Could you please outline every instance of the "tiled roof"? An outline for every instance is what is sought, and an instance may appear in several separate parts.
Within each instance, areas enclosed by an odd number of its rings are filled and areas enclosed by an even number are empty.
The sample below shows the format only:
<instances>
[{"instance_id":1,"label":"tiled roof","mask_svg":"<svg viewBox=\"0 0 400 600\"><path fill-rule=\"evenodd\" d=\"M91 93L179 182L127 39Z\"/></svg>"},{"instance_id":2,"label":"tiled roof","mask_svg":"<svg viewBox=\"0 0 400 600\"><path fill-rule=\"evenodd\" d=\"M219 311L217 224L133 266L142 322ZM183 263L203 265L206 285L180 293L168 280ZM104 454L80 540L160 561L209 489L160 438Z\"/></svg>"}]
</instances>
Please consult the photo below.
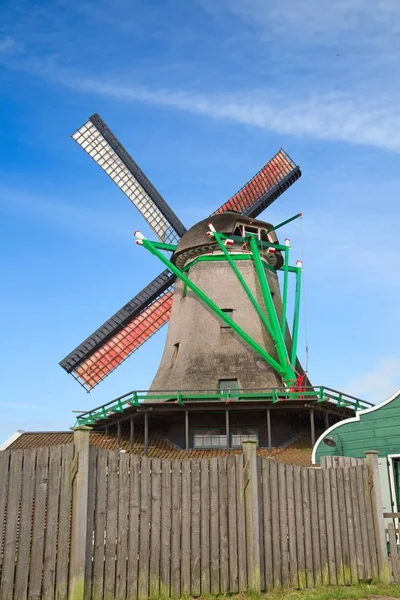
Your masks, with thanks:
<instances>
[{"instance_id":1,"label":"tiled roof","mask_svg":"<svg viewBox=\"0 0 400 600\"><path fill-rule=\"evenodd\" d=\"M193 449L188 452L179 449L157 434L149 435L148 456L155 458L178 459L193 459L208 458L228 455L227 450L219 449ZM267 448L258 448L258 454L267 457L272 457L275 461L303 466L310 466L312 449L310 436L304 435L284 447L274 448L271 453ZM6 449L23 449L73 443L73 432L24 432ZM90 445L112 450L118 449L118 444L117 437L113 435L108 435L104 432L90 432ZM130 448L129 438L121 437L119 449L140 455L144 455L144 438L142 433L136 433L133 448ZM229 450L229 454L236 454L241 453L241 449Z\"/></svg>"}]
</instances>

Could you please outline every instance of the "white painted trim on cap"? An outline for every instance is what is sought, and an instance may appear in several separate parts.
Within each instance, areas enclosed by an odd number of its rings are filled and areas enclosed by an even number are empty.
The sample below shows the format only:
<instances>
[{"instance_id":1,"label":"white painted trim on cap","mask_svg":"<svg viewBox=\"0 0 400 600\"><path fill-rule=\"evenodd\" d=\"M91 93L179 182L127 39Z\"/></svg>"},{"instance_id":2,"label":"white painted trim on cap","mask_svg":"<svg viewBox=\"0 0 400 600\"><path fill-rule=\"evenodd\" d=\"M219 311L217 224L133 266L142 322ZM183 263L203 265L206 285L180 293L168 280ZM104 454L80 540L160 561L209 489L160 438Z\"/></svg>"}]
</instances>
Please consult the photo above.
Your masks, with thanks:
<instances>
[{"instance_id":1,"label":"white painted trim on cap","mask_svg":"<svg viewBox=\"0 0 400 600\"><path fill-rule=\"evenodd\" d=\"M323 432L316 442L313 449L312 454L312 464L315 464L315 460L317 448L324 438L328 436L330 433L343 424L360 421L360 416L375 411L389 403L395 399L400 395L400 388L395 393L386 400L378 404L367 409L362 410L357 412L356 416L352 418L342 420L332 426Z\"/></svg>"},{"instance_id":2,"label":"white painted trim on cap","mask_svg":"<svg viewBox=\"0 0 400 600\"><path fill-rule=\"evenodd\" d=\"M2 444L0 444L0 451L6 450L10 445L24 433L26 433L22 430L18 430L13 434Z\"/></svg>"}]
</instances>

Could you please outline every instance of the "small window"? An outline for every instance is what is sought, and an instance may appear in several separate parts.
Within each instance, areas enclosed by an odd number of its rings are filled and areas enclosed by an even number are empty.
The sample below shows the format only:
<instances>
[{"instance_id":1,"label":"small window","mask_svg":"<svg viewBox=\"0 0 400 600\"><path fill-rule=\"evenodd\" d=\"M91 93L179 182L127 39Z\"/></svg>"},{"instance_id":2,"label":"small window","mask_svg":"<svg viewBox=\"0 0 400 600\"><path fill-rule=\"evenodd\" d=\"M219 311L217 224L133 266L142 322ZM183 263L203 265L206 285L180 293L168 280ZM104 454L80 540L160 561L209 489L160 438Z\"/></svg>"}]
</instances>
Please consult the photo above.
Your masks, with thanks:
<instances>
[{"instance_id":1,"label":"small window","mask_svg":"<svg viewBox=\"0 0 400 600\"><path fill-rule=\"evenodd\" d=\"M232 321L233 319L233 309L222 309L222 313L223 311ZM229 330L232 328L226 322L221 319L220 322L220 328Z\"/></svg>"},{"instance_id":2,"label":"small window","mask_svg":"<svg viewBox=\"0 0 400 600\"><path fill-rule=\"evenodd\" d=\"M175 343L173 347L172 360L172 366L175 363L179 350L180 343Z\"/></svg>"},{"instance_id":3,"label":"small window","mask_svg":"<svg viewBox=\"0 0 400 600\"><path fill-rule=\"evenodd\" d=\"M252 440L258 442L258 433L257 429L253 428L234 428L232 432L231 441L231 447L241 447L243 441Z\"/></svg>"},{"instance_id":4,"label":"small window","mask_svg":"<svg viewBox=\"0 0 400 600\"><path fill-rule=\"evenodd\" d=\"M245 236L246 235L253 235L259 237L259 229L254 227L245 226L244 229Z\"/></svg>"},{"instance_id":5,"label":"small window","mask_svg":"<svg viewBox=\"0 0 400 600\"><path fill-rule=\"evenodd\" d=\"M238 385L238 380L236 379L222 379L220 380L219 381L219 390L223 395L227 394L231 398L237 398L238 396L237 392L239 388Z\"/></svg>"},{"instance_id":6,"label":"small window","mask_svg":"<svg viewBox=\"0 0 400 600\"><path fill-rule=\"evenodd\" d=\"M197 428L194 430L193 441L193 448L221 448L226 447L227 443L227 439L225 430L221 428L211 428L206 427L202 428Z\"/></svg>"}]
</instances>

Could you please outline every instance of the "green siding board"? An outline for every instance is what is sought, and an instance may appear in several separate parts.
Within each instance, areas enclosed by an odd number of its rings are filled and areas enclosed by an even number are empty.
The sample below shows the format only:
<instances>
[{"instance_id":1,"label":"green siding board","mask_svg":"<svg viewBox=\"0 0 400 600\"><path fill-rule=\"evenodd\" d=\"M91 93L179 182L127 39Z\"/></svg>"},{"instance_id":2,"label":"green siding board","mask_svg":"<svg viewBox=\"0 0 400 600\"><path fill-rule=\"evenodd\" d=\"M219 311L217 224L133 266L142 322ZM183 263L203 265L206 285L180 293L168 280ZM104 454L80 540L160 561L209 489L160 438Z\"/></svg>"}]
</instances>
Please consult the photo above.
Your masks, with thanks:
<instances>
[{"instance_id":1,"label":"green siding board","mask_svg":"<svg viewBox=\"0 0 400 600\"><path fill-rule=\"evenodd\" d=\"M359 420L353 421L344 421L330 433L326 433L327 437L332 435L335 440L335 434L339 435L342 443L343 451L343 455L358 458L365 458L364 452L368 450L377 450L382 457L391 454L400 454L400 392L396 397L386 404L382 406L377 405L376 410L366 413L359 412ZM339 444L334 448L329 447L321 440L316 449L315 461L318 465L322 456L332 456L338 454Z\"/></svg>"}]
</instances>

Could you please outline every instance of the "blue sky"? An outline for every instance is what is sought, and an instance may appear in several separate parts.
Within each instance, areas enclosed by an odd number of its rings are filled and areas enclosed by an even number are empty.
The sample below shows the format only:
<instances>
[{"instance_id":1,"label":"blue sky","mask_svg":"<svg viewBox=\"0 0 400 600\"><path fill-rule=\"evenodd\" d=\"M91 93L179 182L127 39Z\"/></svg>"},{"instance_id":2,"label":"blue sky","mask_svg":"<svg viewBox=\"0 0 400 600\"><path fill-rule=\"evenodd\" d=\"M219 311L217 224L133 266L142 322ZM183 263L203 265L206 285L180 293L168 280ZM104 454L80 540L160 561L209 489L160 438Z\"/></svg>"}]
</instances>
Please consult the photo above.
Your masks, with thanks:
<instances>
[{"instance_id":1,"label":"blue sky","mask_svg":"<svg viewBox=\"0 0 400 600\"><path fill-rule=\"evenodd\" d=\"M247 181L282 145L302 167L303 177L262 216L276 222L303 211L303 245L299 223L292 223L283 233L292 239L293 259L303 256L310 376L315 384L323 384L379 402L400 386L398 244L400 176L400 91L398 68L400 45L400 5L398 0L214 0L105 0L33 1L8 0L0 7L0 256L2 276L0 358L0 442L19 428L26 430L63 429L73 424L72 409L88 409L131 389L146 389L150 384L163 348L165 328L88 396L58 365L58 361L158 274L160 265L132 242L134 229L146 230L141 217L127 199L69 137L95 111L103 117L187 226L209 214ZM304 360L305 330L303 313L299 354Z\"/></svg>"}]
</instances>

